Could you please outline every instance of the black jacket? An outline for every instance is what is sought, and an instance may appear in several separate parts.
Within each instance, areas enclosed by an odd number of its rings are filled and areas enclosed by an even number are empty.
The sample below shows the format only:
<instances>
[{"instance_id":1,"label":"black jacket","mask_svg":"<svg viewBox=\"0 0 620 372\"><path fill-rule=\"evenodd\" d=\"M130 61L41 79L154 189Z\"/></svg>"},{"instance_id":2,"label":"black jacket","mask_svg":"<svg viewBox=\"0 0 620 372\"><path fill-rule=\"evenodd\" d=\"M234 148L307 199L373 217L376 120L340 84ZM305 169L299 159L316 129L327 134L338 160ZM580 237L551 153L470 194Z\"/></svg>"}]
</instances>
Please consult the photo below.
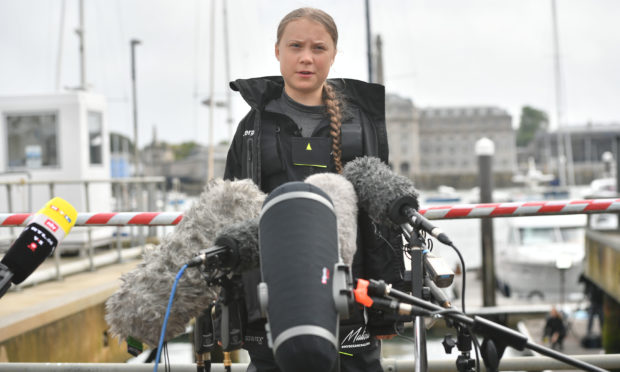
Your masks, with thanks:
<instances>
[{"instance_id":1,"label":"black jacket","mask_svg":"<svg viewBox=\"0 0 620 372\"><path fill-rule=\"evenodd\" d=\"M265 192L269 192L281 184L290 181L301 181L314 172L334 171L333 163L328 166L327 170L313 167L294 167L290 159L290 143L292 137L302 137L299 128L288 116L265 109L268 103L282 94L284 84L281 76L235 80L230 85L232 89L239 92L251 108L249 112L239 124L228 153L224 176L227 180L250 178ZM375 156L388 163L388 147L385 120L385 95L383 86L350 79L330 79L329 81L345 100L346 111L354 115L344 115L351 120L344 119L342 125L342 137L343 163L362 155ZM399 236L396 232L372 223L365 213L360 213L359 220L358 249L353 262L353 276L377 279L382 279L395 284L402 282L403 265L399 242ZM251 298L247 298L248 319L251 321L258 316L257 309ZM319 125L312 137L329 137L329 129L327 125ZM374 328L376 334L392 333L392 323L381 322L384 329ZM249 287L255 288L255 284L247 283Z\"/></svg>"},{"instance_id":2,"label":"black jacket","mask_svg":"<svg viewBox=\"0 0 620 372\"><path fill-rule=\"evenodd\" d=\"M271 140L269 134L274 133L276 126L281 125L283 136L302 136L295 131L295 127L287 124L291 120L284 115L267 111L265 107L269 101L281 96L284 84L281 76L236 80L230 84L232 89L239 92L251 108L249 112L239 124L228 153L224 177L226 179L235 179L250 178L262 188L264 184L263 154L262 144ZM378 156L383 162L388 163L388 146L385 119L384 87L380 85L367 83L350 79L330 79L329 81L341 94L345 99L345 106L352 110L359 110L362 123L354 123L361 126L362 145L360 149L355 148L356 133L349 133L349 127L345 121L342 128L343 156L344 161L351 160L356 156L363 155Z\"/></svg>"}]
</instances>

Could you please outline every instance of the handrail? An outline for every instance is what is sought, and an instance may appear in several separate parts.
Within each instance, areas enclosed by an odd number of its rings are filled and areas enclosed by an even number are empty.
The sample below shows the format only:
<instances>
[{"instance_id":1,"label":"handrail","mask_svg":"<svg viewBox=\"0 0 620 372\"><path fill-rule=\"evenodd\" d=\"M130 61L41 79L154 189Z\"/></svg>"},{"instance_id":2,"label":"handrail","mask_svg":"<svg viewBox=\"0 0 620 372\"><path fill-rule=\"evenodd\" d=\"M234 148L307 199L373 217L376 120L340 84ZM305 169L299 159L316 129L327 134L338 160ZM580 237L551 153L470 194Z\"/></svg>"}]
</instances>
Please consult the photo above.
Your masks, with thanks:
<instances>
[{"instance_id":1,"label":"handrail","mask_svg":"<svg viewBox=\"0 0 620 372\"><path fill-rule=\"evenodd\" d=\"M49 179L51 180L30 180L0 181L0 185L37 185L60 184L72 184L95 183L117 183L121 184L134 183L157 183L166 181L166 177L160 176L151 176L147 177L116 178L73 179L69 180Z\"/></svg>"},{"instance_id":2,"label":"handrail","mask_svg":"<svg viewBox=\"0 0 620 372\"><path fill-rule=\"evenodd\" d=\"M18 371L31 372L102 372L106 371L115 372L119 371L145 372L154 370L152 364L95 363L0 363L0 372ZM550 369L557 370L574 370L574 367L547 357L506 357L501 359L499 367L501 371L519 370L524 371L538 371ZM575 355L571 357L605 369L620 368L620 354L591 354L589 355ZM395 372L409 372L414 370L414 360L405 360L389 358L382 358L382 366L384 371ZM456 367L454 359L428 360L428 372L454 372ZM173 364L175 372L196 372L196 364L187 364ZM231 372L243 372L247 370L248 363L232 363ZM213 372L225 372L224 364L214 362L211 366ZM158 366L158 370L165 371L165 365Z\"/></svg>"}]
</instances>

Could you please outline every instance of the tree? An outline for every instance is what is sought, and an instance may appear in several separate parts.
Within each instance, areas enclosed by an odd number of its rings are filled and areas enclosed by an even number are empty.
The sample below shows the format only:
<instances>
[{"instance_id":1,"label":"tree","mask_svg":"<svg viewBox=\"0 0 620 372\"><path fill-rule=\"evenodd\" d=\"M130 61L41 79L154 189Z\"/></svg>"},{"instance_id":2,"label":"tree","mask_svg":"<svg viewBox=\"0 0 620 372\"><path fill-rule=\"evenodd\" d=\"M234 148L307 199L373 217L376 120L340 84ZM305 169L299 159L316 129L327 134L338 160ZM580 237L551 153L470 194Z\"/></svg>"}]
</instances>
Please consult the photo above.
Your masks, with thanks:
<instances>
[{"instance_id":1,"label":"tree","mask_svg":"<svg viewBox=\"0 0 620 372\"><path fill-rule=\"evenodd\" d=\"M196 142L190 141L188 142L184 142L180 144L176 144L171 146L174 152L175 160L181 160L187 158L198 145Z\"/></svg>"},{"instance_id":2,"label":"tree","mask_svg":"<svg viewBox=\"0 0 620 372\"><path fill-rule=\"evenodd\" d=\"M546 112L537 109L530 106L523 106L521 113L520 122L517 134L516 142L518 147L525 147L530 143L539 130L547 130L548 126L548 116Z\"/></svg>"}]
</instances>

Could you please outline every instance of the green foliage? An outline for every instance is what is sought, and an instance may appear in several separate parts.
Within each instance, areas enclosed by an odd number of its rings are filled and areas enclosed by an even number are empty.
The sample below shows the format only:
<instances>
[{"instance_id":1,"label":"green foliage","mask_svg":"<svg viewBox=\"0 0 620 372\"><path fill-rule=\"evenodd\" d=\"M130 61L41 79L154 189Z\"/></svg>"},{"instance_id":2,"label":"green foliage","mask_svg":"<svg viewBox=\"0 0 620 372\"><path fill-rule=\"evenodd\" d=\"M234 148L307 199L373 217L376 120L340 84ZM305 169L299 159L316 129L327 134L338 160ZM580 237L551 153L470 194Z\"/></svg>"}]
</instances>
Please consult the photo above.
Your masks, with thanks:
<instances>
[{"instance_id":1,"label":"green foliage","mask_svg":"<svg viewBox=\"0 0 620 372\"><path fill-rule=\"evenodd\" d=\"M521 113L520 122L516 140L518 147L525 147L530 143L538 130L546 130L548 127L548 116L546 112L537 109L529 106L523 106Z\"/></svg>"},{"instance_id":2,"label":"green foliage","mask_svg":"<svg viewBox=\"0 0 620 372\"><path fill-rule=\"evenodd\" d=\"M175 160L179 160L187 158L198 145L196 142L190 141L188 142L184 142L180 144L177 144L171 145L171 147L174 153Z\"/></svg>"}]
</instances>

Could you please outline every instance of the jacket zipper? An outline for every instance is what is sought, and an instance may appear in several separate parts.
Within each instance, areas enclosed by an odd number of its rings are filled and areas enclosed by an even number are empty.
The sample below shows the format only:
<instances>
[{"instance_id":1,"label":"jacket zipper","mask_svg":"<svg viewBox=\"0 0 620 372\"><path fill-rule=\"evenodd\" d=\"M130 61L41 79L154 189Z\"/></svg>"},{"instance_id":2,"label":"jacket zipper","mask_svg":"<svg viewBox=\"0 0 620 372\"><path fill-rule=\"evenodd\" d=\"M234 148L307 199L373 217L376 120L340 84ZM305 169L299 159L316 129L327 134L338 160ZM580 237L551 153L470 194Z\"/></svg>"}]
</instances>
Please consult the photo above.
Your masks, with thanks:
<instances>
[{"instance_id":1,"label":"jacket zipper","mask_svg":"<svg viewBox=\"0 0 620 372\"><path fill-rule=\"evenodd\" d=\"M276 127L275 131L277 147L277 151L278 157L280 161L282 170L286 170L286 168L284 160L282 156L282 147L280 134L281 130L281 128L279 124L277 124Z\"/></svg>"},{"instance_id":2,"label":"jacket zipper","mask_svg":"<svg viewBox=\"0 0 620 372\"><path fill-rule=\"evenodd\" d=\"M252 160L253 156L253 138L249 137L246 142L247 148L247 154L246 161L247 173L248 171L247 177L255 181L254 176L254 170L252 166L253 164Z\"/></svg>"}]
</instances>

